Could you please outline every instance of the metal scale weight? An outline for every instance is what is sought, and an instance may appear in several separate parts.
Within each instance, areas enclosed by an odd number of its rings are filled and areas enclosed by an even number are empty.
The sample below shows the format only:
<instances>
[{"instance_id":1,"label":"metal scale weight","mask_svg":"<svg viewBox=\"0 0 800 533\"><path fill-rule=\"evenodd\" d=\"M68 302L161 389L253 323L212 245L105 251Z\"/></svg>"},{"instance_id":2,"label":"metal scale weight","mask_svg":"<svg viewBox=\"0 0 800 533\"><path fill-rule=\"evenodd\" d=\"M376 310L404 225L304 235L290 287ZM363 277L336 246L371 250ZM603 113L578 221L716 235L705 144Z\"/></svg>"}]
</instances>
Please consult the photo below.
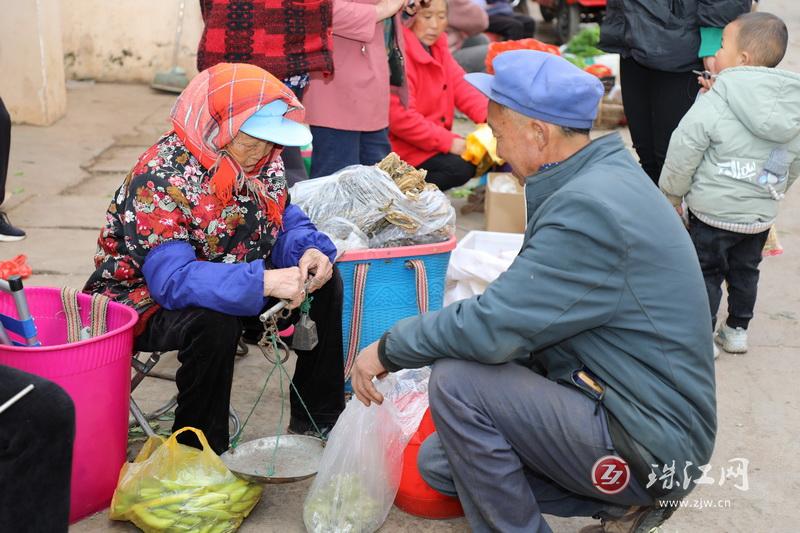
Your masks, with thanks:
<instances>
[{"instance_id":1,"label":"metal scale weight","mask_svg":"<svg viewBox=\"0 0 800 533\"><path fill-rule=\"evenodd\" d=\"M315 475L322 456L324 441L320 438L304 435L280 434L284 426L285 396L290 391L284 388L284 377L290 388L294 388L291 378L283 365L289 357L289 348L278 334L278 318L289 318L290 312L286 307L288 302L280 301L258 317L265 330L257 344L266 360L274 365L265 380L261 391L243 425L240 433L233 441L230 449L220 456L223 461L234 474L250 481L275 484L299 481ZM276 435L257 439L239 444L238 440L260 400L272 375L277 371L280 385L281 408ZM301 317L296 325L292 343L295 350L311 350L318 344L316 325L309 317L310 297L303 302L300 308ZM301 397L301 402L317 433L319 429L305 406Z\"/></svg>"}]
</instances>

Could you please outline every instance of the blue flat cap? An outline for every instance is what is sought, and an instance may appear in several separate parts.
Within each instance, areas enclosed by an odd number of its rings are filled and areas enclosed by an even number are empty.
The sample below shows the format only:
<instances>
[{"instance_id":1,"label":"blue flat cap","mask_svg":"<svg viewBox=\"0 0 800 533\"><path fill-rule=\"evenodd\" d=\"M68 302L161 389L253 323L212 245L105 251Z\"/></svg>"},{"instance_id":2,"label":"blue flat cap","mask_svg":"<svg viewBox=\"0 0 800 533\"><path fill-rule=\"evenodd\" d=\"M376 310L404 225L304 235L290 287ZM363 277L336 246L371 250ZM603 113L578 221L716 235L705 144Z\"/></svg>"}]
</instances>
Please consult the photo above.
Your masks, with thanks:
<instances>
[{"instance_id":1,"label":"blue flat cap","mask_svg":"<svg viewBox=\"0 0 800 533\"><path fill-rule=\"evenodd\" d=\"M561 126L582 129L590 129L596 116L599 102L604 92L603 86L598 78L583 71L561 57L543 52L528 50L515 50L499 54L493 61L495 75L480 73L466 74L465 79L493 101L526 116Z\"/></svg>"}]
</instances>

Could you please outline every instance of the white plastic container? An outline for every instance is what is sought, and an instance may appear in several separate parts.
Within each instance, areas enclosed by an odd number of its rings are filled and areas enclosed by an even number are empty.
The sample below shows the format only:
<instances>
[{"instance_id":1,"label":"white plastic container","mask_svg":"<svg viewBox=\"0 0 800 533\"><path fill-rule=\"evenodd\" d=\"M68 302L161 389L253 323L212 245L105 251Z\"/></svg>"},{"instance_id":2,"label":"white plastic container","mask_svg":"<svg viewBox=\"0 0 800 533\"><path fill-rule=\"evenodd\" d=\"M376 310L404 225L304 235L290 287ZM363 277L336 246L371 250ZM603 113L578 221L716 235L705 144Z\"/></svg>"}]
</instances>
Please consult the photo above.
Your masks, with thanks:
<instances>
[{"instance_id":1,"label":"white plastic container","mask_svg":"<svg viewBox=\"0 0 800 533\"><path fill-rule=\"evenodd\" d=\"M523 242L523 234L517 233L494 232L484 231L471 231L462 239L457 243L456 250L465 249L475 250L492 255L504 255L511 251L515 254L521 249Z\"/></svg>"}]
</instances>

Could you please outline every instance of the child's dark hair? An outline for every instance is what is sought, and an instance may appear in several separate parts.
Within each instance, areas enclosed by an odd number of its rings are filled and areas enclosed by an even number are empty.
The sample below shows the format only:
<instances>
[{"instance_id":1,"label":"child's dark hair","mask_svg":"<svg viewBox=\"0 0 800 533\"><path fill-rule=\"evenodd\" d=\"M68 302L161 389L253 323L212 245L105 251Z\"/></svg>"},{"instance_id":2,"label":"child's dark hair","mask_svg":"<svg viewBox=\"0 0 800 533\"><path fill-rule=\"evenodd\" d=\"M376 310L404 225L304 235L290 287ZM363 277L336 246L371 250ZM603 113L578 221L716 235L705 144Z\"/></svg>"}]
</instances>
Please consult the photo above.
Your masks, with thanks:
<instances>
[{"instance_id":1,"label":"child's dark hair","mask_svg":"<svg viewBox=\"0 0 800 533\"><path fill-rule=\"evenodd\" d=\"M785 55L788 42L788 32L785 23L778 17L772 14L764 12L752 12L740 16L734 21L738 26L738 43L739 50L748 52L752 59L752 63L757 66L774 67L778 65Z\"/></svg>"}]
</instances>

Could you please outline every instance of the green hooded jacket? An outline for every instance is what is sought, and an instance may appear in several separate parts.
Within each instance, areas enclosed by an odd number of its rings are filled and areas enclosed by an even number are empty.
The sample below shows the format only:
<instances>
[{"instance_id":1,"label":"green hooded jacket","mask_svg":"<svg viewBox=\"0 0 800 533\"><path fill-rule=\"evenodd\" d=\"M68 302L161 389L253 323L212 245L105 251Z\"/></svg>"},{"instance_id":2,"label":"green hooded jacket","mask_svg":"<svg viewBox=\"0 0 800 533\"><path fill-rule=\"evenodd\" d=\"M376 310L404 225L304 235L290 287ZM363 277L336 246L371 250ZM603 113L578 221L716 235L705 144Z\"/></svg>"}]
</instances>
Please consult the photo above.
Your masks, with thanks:
<instances>
[{"instance_id":1,"label":"green hooded jacket","mask_svg":"<svg viewBox=\"0 0 800 533\"><path fill-rule=\"evenodd\" d=\"M760 67L736 67L723 70L709 92L699 97L672 135L659 185L674 205L679 205L682 197L691 211L719 222L739 224L768 224L776 218L779 204L762 180L764 165L774 148L783 147L787 150L788 173L772 186L777 193L784 193L800 173L800 75L779 69Z\"/></svg>"},{"instance_id":2,"label":"green hooded jacket","mask_svg":"<svg viewBox=\"0 0 800 533\"><path fill-rule=\"evenodd\" d=\"M605 385L604 405L615 446L627 461L613 427L620 425L647 464L674 464L679 474L688 462L703 466L711 456L716 432L716 414L712 332L706 292L696 253L687 233L673 209L631 156L617 133L596 140L556 166L527 177L525 194L529 219L522 249L510 267L481 295L455 303L440 310L400 321L382 339L378 351L383 366L391 371L428 365L441 358L454 358L496 364L518 360L552 380L573 387L572 373L586 368Z\"/></svg>"}]
</instances>

